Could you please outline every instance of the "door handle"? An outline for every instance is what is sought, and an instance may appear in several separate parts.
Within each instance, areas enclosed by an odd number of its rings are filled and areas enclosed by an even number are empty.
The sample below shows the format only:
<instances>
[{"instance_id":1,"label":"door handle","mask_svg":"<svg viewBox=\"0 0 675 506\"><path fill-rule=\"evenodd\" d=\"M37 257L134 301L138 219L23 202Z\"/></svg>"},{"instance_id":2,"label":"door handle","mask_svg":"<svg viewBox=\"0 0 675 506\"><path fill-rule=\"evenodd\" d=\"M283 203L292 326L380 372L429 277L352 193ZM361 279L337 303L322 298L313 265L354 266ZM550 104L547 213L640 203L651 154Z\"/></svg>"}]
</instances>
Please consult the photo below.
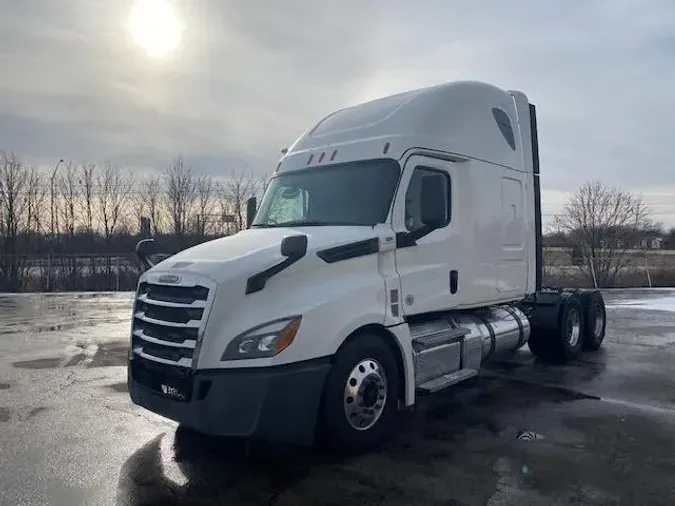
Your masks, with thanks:
<instances>
[{"instance_id":1,"label":"door handle","mask_svg":"<svg viewBox=\"0 0 675 506\"><path fill-rule=\"evenodd\" d=\"M458 288L458 271L456 270L451 270L450 273L450 290L451 294L455 294L457 292Z\"/></svg>"}]
</instances>

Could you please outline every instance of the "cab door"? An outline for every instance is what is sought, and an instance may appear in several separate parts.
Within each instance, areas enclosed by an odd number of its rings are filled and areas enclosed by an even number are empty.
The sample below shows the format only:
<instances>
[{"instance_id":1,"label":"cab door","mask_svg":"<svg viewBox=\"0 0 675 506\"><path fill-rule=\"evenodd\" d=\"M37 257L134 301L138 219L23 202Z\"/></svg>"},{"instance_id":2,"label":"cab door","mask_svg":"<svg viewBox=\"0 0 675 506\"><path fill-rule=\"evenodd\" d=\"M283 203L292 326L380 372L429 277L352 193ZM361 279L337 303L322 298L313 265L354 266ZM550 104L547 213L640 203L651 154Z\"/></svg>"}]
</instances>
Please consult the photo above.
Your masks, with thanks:
<instances>
[{"instance_id":1,"label":"cab door","mask_svg":"<svg viewBox=\"0 0 675 506\"><path fill-rule=\"evenodd\" d=\"M400 277L401 289L401 303L404 314L411 315L447 309L455 306L462 289L462 274L459 264L461 253L457 244L453 239L457 209L453 179L456 175L456 163L417 155L413 155L405 163L400 186L395 201L392 218L392 225L397 236L396 267ZM441 185L447 197L445 222L438 228L412 243L409 234L423 227L422 218L422 181L426 178L434 178L426 181Z\"/></svg>"}]
</instances>

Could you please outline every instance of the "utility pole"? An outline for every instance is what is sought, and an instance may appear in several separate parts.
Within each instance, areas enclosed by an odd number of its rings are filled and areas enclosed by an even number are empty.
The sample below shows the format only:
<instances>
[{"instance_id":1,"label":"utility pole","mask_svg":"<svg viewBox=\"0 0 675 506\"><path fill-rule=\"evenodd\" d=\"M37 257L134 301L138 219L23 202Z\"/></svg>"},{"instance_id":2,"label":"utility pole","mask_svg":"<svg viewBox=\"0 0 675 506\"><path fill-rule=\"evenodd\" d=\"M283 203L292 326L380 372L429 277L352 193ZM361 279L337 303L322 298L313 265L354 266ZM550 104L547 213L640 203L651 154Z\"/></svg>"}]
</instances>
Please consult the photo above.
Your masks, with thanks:
<instances>
[{"instance_id":1,"label":"utility pole","mask_svg":"<svg viewBox=\"0 0 675 506\"><path fill-rule=\"evenodd\" d=\"M52 291L51 260L52 247L55 237L55 180L59 166L59 165L65 161L61 158L57 163L54 169L51 177L50 194L50 217L51 225L50 230L49 245L47 271L47 291Z\"/></svg>"},{"instance_id":2,"label":"utility pole","mask_svg":"<svg viewBox=\"0 0 675 506\"><path fill-rule=\"evenodd\" d=\"M50 194L51 208L50 206L51 216L51 226L50 231L51 239L53 240L55 236L55 180L59 166L65 161L61 158L57 163L52 173L51 179Z\"/></svg>"}]
</instances>

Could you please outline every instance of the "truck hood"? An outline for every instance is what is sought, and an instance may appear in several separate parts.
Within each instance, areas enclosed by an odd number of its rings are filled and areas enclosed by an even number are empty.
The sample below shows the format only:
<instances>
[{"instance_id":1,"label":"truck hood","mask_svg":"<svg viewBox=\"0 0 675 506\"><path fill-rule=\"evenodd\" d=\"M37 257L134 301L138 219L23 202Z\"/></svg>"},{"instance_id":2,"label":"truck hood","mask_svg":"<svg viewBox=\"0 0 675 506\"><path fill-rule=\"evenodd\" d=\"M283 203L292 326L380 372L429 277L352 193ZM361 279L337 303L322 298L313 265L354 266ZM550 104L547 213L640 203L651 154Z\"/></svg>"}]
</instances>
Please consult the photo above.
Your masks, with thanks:
<instances>
[{"instance_id":1,"label":"truck hood","mask_svg":"<svg viewBox=\"0 0 675 506\"><path fill-rule=\"evenodd\" d=\"M207 277L218 283L242 276L249 276L268 268L284 259L280 252L280 246L284 237L302 234L308 236L308 246L306 256L290 268L294 271L320 266L323 262L315 254L318 250L376 237L377 233L373 228L364 226L322 226L320 227L295 227L248 229L234 235L210 241L185 250L162 261L147 272L151 273L179 271L193 273Z\"/></svg>"}]
</instances>

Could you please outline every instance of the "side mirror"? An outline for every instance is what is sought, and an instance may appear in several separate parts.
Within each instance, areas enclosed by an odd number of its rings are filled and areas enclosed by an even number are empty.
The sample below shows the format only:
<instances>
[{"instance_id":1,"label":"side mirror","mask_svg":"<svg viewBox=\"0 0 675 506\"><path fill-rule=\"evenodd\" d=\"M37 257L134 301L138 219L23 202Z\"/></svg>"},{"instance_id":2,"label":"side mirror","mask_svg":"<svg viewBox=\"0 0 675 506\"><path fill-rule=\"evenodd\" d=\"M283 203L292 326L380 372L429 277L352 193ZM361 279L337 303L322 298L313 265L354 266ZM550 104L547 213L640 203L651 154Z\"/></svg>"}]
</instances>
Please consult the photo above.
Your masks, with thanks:
<instances>
[{"instance_id":1,"label":"side mirror","mask_svg":"<svg viewBox=\"0 0 675 506\"><path fill-rule=\"evenodd\" d=\"M307 249L308 239L306 235L285 236L281 243L281 255L290 258L302 258L306 253Z\"/></svg>"},{"instance_id":2,"label":"side mirror","mask_svg":"<svg viewBox=\"0 0 675 506\"><path fill-rule=\"evenodd\" d=\"M256 214L257 210L257 201L256 197L250 197L246 203L246 214L247 228L250 228L252 224Z\"/></svg>"},{"instance_id":3,"label":"side mirror","mask_svg":"<svg viewBox=\"0 0 675 506\"><path fill-rule=\"evenodd\" d=\"M442 226L446 222L448 198L446 192L445 179L441 176L424 176L421 181L421 220L425 228L430 229L436 229Z\"/></svg>"},{"instance_id":4,"label":"side mirror","mask_svg":"<svg viewBox=\"0 0 675 506\"><path fill-rule=\"evenodd\" d=\"M138 257L141 261L147 268L151 268L155 264L150 261L149 257L155 253L155 248L154 239L145 239L138 242L135 248L135 252Z\"/></svg>"}]
</instances>

